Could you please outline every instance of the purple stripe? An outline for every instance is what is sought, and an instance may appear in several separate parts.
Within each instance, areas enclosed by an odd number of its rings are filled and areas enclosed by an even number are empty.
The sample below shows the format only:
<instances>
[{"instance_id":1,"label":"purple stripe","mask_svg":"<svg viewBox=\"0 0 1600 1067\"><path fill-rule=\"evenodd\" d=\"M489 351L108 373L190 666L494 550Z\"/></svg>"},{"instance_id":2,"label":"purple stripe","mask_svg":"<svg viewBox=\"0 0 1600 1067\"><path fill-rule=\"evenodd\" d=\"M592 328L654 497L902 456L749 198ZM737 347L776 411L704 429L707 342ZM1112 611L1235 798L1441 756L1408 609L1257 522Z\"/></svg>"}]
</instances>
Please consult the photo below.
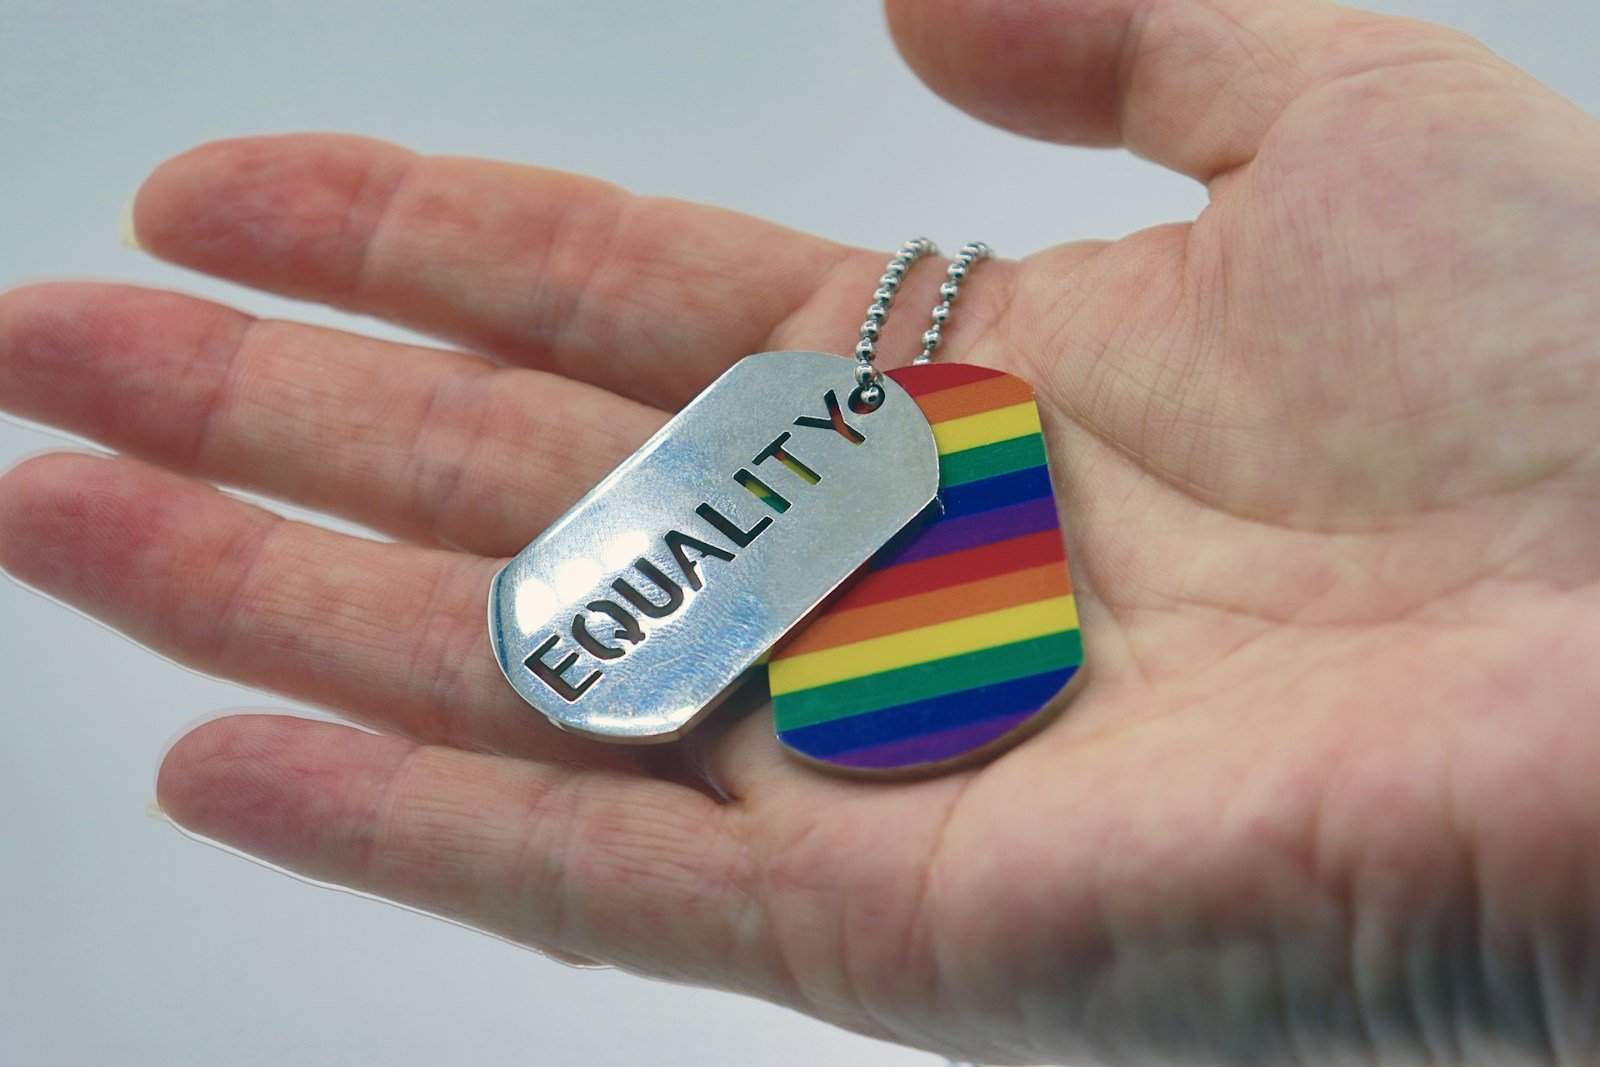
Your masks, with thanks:
<instances>
[{"instance_id":1,"label":"purple stripe","mask_svg":"<svg viewBox=\"0 0 1600 1067\"><path fill-rule=\"evenodd\" d=\"M842 766L868 769L903 768L940 761L965 754L999 737L1023 723L1036 712L1029 711L973 723L958 728L921 735L903 740L826 756L826 761Z\"/></svg>"},{"instance_id":2,"label":"purple stripe","mask_svg":"<svg viewBox=\"0 0 1600 1067\"><path fill-rule=\"evenodd\" d=\"M1060 525L1054 498L1048 495L1033 500L964 517L930 523L922 529L901 549L877 560L872 569L881 569L1056 528Z\"/></svg>"}]
</instances>

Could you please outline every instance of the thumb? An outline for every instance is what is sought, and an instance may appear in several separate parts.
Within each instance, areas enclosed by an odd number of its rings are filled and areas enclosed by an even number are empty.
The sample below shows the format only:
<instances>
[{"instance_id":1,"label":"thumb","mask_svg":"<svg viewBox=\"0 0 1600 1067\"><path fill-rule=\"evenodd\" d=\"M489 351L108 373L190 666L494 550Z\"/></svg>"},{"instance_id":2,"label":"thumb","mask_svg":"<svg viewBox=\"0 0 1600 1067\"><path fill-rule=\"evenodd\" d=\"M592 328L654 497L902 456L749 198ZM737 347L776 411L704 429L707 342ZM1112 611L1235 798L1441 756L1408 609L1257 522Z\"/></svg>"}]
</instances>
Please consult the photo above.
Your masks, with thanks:
<instances>
[{"instance_id":1,"label":"thumb","mask_svg":"<svg viewBox=\"0 0 1600 1067\"><path fill-rule=\"evenodd\" d=\"M891 31L906 62L934 91L980 119L1026 136L1080 145L1121 146L1204 181L1250 161L1274 122L1295 100L1332 81L1410 62L1468 58L1513 71L1471 38L1431 24L1362 12L1317 0L888 0L886 9Z\"/></svg>"}]
</instances>

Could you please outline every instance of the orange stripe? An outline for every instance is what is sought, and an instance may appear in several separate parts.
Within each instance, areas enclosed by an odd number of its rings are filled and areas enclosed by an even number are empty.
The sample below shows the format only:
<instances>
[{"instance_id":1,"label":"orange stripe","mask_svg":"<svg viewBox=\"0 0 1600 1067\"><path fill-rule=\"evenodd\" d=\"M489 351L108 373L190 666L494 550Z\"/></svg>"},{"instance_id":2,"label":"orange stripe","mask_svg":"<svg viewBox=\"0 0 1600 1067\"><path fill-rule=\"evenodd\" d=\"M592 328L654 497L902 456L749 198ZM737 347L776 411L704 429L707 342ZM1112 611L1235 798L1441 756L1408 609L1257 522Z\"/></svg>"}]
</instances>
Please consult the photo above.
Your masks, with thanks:
<instances>
[{"instance_id":1,"label":"orange stripe","mask_svg":"<svg viewBox=\"0 0 1600 1067\"><path fill-rule=\"evenodd\" d=\"M1027 382L1018 377L1005 375L929 393L917 397L916 401L931 424L1033 401L1033 391Z\"/></svg>"},{"instance_id":2,"label":"orange stripe","mask_svg":"<svg viewBox=\"0 0 1600 1067\"><path fill-rule=\"evenodd\" d=\"M830 648L1070 594L1071 587L1067 569L1059 562L913 595L852 610L824 614L782 648L782 658Z\"/></svg>"}]
</instances>

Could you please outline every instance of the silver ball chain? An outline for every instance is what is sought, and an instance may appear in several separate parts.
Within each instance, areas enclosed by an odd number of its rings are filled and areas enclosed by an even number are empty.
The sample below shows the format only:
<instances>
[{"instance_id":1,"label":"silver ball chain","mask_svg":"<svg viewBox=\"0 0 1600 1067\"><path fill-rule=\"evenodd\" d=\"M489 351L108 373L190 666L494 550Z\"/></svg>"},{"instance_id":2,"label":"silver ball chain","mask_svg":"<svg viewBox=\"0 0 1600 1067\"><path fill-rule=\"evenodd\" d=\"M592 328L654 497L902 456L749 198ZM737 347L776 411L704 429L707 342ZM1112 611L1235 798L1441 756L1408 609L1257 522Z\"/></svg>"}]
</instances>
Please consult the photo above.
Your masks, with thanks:
<instances>
[{"instance_id":1,"label":"silver ball chain","mask_svg":"<svg viewBox=\"0 0 1600 1067\"><path fill-rule=\"evenodd\" d=\"M880 372L875 368L876 344L899 289L910 267L925 255L938 255L938 248L929 238L917 237L904 243L887 264L860 329L860 339L855 347L857 394L859 401L869 409L881 405L884 395L880 380Z\"/></svg>"},{"instance_id":2,"label":"silver ball chain","mask_svg":"<svg viewBox=\"0 0 1600 1067\"><path fill-rule=\"evenodd\" d=\"M866 409L874 409L882 403L884 392L880 383L881 373L875 368L876 345L891 307L910 267L924 256L939 254L937 247L929 238L917 237L904 243L887 264L860 330L860 339L855 347L857 398ZM972 242L963 246L946 269L947 279L940 287L941 302L933 311L932 324L922 337L922 352L913 362L920 364L929 362L942 339L942 329L948 322L962 282L976 263L992 257L992 250L983 242Z\"/></svg>"},{"instance_id":3,"label":"silver ball chain","mask_svg":"<svg viewBox=\"0 0 1600 1067\"><path fill-rule=\"evenodd\" d=\"M952 306L959 294L961 284L976 264L993 257L992 249L984 242L969 242L961 248L946 269L947 279L940 287L941 303L935 307L932 313L932 324L922 337L922 352L913 360L913 364L925 364L931 361L934 351L942 341L942 329L948 322L952 313Z\"/></svg>"}]
</instances>

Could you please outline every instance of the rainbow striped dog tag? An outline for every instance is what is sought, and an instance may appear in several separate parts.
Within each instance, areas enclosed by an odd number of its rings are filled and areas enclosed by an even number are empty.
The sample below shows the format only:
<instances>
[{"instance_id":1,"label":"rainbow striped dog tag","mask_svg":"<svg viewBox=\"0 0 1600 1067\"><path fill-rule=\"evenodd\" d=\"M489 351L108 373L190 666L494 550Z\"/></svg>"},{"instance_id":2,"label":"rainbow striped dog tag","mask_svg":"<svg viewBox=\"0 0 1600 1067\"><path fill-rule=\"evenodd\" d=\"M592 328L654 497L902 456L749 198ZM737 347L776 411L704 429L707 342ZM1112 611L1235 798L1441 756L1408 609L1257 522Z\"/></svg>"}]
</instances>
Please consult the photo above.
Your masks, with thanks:
<instances>
[{"instance_id":1,"label":"rainbow striped dog tag","mask_svg":"<svg viewBox=\"0 0 1600 1067\"><path fill-rule=\"evenodd\" d=\"M931 771L987 754L1023 733L1075 674L1083 659L1076 612L1037 409L1030 384L1013 375L972 365L928 363L888 372L916 401L932 425L938 452L940 513L889 543L850 587L772 654L768 666L778 737L790 750L811 761L859 773Z\"/></svg>"}]
</instances>

